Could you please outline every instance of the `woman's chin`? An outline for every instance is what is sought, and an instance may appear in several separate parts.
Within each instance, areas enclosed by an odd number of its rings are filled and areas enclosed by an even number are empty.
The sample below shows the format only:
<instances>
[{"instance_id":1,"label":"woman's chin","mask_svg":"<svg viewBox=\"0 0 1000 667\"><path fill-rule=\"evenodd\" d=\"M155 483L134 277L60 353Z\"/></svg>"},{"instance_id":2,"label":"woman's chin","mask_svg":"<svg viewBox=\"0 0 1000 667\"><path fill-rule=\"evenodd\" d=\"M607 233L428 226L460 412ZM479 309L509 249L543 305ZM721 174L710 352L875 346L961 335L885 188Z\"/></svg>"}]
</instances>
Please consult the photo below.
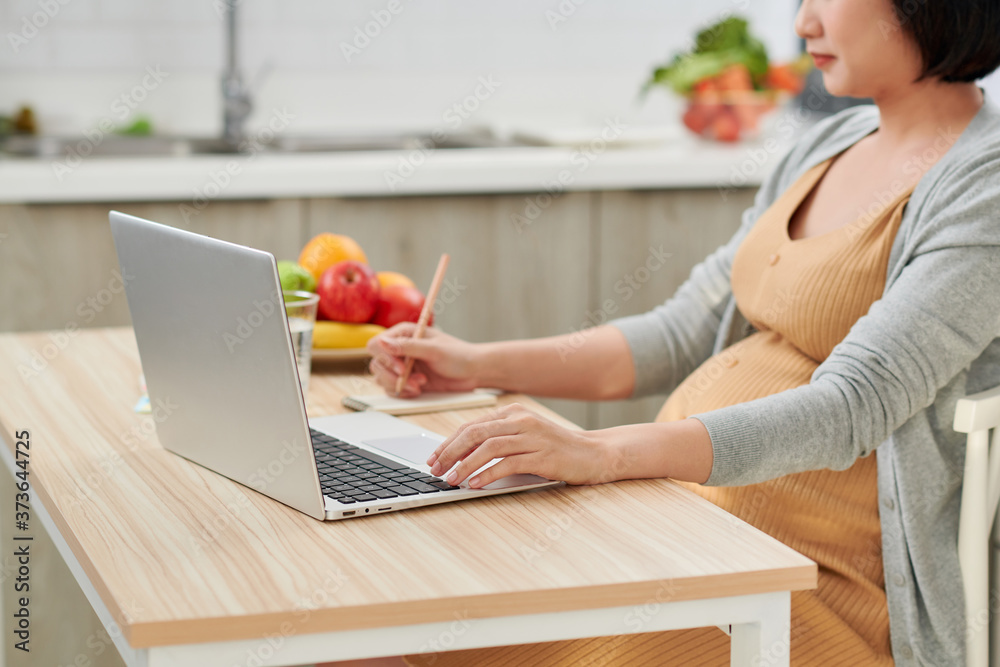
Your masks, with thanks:
<instances>
[{"instance_id":1,"label":"woman's chin","mask_svg":"<svg viewBox=\"0 0 1000 667\"><path fill-rule=\"evenodd\" d=\"M824 87L830 95L838 97L864 98L869 96L864 92L859 90L855 87L849 85L837 77L828 75L824 73L823 78Z\"/></svg>"}]
</instances>

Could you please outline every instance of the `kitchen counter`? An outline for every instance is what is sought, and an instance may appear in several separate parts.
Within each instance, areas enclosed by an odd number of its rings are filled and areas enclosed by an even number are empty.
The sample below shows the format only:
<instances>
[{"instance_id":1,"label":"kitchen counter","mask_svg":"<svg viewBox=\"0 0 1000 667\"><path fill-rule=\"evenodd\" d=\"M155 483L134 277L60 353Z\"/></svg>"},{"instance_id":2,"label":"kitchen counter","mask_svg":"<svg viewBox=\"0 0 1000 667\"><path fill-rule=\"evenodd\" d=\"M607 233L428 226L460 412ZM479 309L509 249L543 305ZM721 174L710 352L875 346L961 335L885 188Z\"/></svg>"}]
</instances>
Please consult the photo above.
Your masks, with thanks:
<instances>
[{"instance_id":1,"label":"kitchen counter","mask_svg":"<svg viewBox=\"0 0 1000 667\"><path fill-rule=\"evenodd\" d=\"M646 189L728 189L758 186L790 144L789 138L770 138L730 145L716 144L685 135L660 144L600 147L580 150L562 147L522 147L320 153L271 153L166 157L90 157L72 161L37 158L0 157L0 203L44 203L122 201L190 201L194 207L216 200L330 197L366 197L404 195Z\"/></svg>"}]
</instances>

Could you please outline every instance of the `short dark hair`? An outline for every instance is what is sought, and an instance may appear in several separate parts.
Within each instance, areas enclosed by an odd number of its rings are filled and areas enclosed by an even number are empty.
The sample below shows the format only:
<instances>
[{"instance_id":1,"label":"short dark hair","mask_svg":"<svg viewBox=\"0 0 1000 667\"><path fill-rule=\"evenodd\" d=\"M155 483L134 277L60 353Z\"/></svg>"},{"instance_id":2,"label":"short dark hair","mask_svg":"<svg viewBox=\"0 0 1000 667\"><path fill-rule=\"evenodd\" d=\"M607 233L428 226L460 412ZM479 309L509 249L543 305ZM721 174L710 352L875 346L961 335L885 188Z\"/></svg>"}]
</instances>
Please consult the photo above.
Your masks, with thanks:
<instances>
[{"instance_id":1,"label":"short dark hair","mask_svg":"<svg viewBox=\"0 0 1000 667\"><path fill-rule=\"evenodd\" d=\"M945 82L972 82L989 74L1000 66L1000 3L995 0L892 0L899 27L915 39L923 60L923 70L919 79L940 76Z\"/></svg>"}]
</instances>

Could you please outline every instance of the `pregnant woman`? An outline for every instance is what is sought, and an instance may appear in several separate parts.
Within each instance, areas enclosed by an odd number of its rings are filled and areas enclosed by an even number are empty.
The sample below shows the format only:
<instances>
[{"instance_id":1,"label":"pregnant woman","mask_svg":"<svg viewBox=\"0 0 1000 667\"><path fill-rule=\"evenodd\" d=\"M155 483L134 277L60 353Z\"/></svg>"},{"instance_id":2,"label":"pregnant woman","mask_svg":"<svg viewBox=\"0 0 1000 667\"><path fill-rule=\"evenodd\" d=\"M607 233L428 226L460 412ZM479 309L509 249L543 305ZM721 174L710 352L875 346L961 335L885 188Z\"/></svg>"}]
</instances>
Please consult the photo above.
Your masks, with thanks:
<instances>
[{"instance_id":1,"label":"pregnant woman","mask_svg":"<svg viewBox=\"0 0 1000 667\"><path fill-rule=\"evenodd\" d=\"M974 83L1000 65L1000 5L994 0L804 0L794 23L832 94L873 98L875 106L854 107L808 130L766 179L734 238L699 265L673 297L652 311L593 328L570 356L561 355L569 336L473 345L433 330L424 340L411 340L412 325L399 325L370 342L373 374L391 391L407 354L419 360L403 394L490 386L536 395L598 400L670 393L655 422L584 432L569 431L517 405L461 427L432 457L433 470L457 483L495 456L504 460L469 483L478 487L511 473L533 473L579 485L646 477L670 477L818 562L819 588L793 594L791 660L794 665L964 665L964 607L956 545L964 438L950 429L957 399L1000 383L1000 112ZM730 640L716 628L452 652L404 658L411 665L728 665Z\"/></svg>"}]
</instances>

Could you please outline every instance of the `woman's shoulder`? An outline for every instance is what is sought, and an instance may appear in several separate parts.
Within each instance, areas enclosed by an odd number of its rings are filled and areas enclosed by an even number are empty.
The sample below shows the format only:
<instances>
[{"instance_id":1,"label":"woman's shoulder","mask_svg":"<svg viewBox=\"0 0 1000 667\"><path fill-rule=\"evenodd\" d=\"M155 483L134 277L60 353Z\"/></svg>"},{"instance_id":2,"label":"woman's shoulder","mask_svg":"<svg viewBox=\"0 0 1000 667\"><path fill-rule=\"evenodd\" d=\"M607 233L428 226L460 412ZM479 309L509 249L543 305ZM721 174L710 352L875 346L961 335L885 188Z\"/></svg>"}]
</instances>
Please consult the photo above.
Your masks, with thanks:
<instances>
[{"instance_id":1,"label":"woman's shoulder","mask_svg":"<svg viewBox=\"0 0 1000 667\"><path fill-rule=\"evenodd\" d=\"M989 147L995 150L1000 147L1000 105L983 90L984 104L980 110L966 129L965 133L972 139L980 143L983 148Z\"/></svg>"},{"instance_id":2,"label":"woman's shoulder","mask_svg":"<svg viewBox=\"0 0 1000 667\"><path fill-rule=\"evenodd\" d=\"M950 188L965 188L972 184L1000 191L1000 109L987 95L983 106L969 124L960 132L949 126L942 126L932 148L927 150L941 153L937 162L925 175L926 182L919 185L944 185Z\"/></svg>"},{"instance_id":3,"label":"woman's shoulder","mask_svg":"<svg viewBox=\"0 0 1000 667\"><path fill-rule=\"evenodd\" d=\"M938 140L923 158L933 158L938 160L921 178L910 198L904 219L904 233L912 242L928 250L945 245L1000 245L1000 225L996 225L1000 207L1000 109L987 97L984 105L964 130L958 132L947 126L940 128ZM931 151L942 154L931 155Z\"/></svg>"}]
</instances>

